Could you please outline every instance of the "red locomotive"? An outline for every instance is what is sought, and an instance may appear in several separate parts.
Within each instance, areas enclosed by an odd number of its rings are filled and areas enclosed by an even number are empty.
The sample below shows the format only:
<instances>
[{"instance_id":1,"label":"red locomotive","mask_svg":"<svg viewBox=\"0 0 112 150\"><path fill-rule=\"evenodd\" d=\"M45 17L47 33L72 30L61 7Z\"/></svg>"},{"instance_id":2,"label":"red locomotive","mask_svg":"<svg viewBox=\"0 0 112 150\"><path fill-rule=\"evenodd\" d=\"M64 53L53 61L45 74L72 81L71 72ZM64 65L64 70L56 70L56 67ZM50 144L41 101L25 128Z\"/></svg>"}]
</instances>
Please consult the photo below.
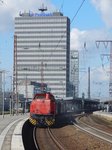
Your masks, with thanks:
<instances>
[{"instance_id":1,"label":"red locomotive","mask_svg":"<svg viewBox=\"0 0 112 150\"><path fill-rule=\"evenodd\" d=\"M85 100L84 102L85 104L84 109L79 109L79 106L82 106L82 99L75 99L71 98L55 99L53 95L49 92L40 92L42 93L35 94L35 95L30 105L30 116L29 121L34 125L41 126L50 126L54 125L57 121L59 117L61 117L65 115L70 115L71 117L71 113L81 113L83 111L87 112L90 111L98 110L99 109L95 106L97 105L98 107L99 102L97 101L92 101L91 99L91 103L90 103L90 99L89 101ZM90 104L89 107L90 106L92 106L92 108L90 107L88 108L88 104Z\"/></svg>"},{"instance_id":2,"label":"red locomotive","mask_svg":"<svg viewBox=\"0 0 112 150\"><path fill-rule=\"evenodd\" d=\"M34 125L38 125L40 126L44 125L47 126L51 126L55 123L56 107L56 102L54 96L50 93L39 93L41 94L36 94L33 99L30 105L30 119L29 117L30 122Z\"/></svg>"}]
</instances>

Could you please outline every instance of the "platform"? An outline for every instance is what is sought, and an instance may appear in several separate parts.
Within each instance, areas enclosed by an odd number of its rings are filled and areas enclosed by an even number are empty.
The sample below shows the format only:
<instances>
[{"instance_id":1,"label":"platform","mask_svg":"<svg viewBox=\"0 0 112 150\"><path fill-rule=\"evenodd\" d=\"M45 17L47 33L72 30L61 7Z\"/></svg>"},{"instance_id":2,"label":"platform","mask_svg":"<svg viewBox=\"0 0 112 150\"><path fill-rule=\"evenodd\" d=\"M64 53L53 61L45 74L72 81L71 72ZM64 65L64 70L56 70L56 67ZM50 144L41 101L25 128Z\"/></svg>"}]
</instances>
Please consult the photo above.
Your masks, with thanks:
<instances>
[{"instance_id":1,"label":"platform","mask_svg":"<svg viewBox=\"0 0 112 150\"><path fill-rule=\"evenodd\" d=\"M0 117L0 150L10 150L8 149L15 150L24 150L23 144L22 141L22 127L24 123L28 118L29 114L23 114L25 115L18 114L20 115L9 116L11 115L5 115L4 118L1 114Z\"/></svg>"},{"instance_id":2,"label":"platform","mask_svg":"<svg viewBox=\"0 0 112 150\"><path fill-rule=\"evenodd\" d=\"M97 111L93 112L93 115L96 115L106 119L110 121L112 121L112 112L106 112L100 111Z\"/></svg>"}]
</instances>

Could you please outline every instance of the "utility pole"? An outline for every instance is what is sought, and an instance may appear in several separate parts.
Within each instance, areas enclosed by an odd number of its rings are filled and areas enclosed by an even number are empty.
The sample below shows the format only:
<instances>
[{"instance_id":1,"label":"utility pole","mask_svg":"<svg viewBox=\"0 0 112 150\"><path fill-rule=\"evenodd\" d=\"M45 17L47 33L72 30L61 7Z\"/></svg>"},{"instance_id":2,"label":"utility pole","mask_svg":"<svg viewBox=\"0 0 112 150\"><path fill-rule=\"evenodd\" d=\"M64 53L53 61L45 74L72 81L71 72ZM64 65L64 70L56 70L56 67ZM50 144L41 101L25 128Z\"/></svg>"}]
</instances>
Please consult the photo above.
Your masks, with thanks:
<instances>
[{"instance_id":1,"label":"utility pole","mask_svg":"<svg viewBox=\"0 0 112 150\"><path fill-rule=\"evenodd\" d=\"M16 104L16 115L18 115L18 87L17 74L17 35L14 35L14 67L13 80L13 92L15 96L14 96Z\"/></svg>"},{"instance_id":2,"label":"utility pole","mask_svg":"<svg viewBox=\"0 0 112 150\"><path fill-rule=\"evenodd\" d=\"M10 91L10 115L13 114L13 94L12 87L13 85L12 80L12 76L8 76L10 77L11 86Z\"/></svg>"},{"instance_id":3,"label":"utility pole","mask_svg":"<svg viewBox=\"0 0 112 150\"><path fill-rule=\"evenodd\" d=\"M24 103L23 112L24 114L24 110L26 114L26 106L28 105L26 105L28 101L28 82L27 71L31 71L27 68L23 68L24 71L26 71L25 76L25 98Z\"/></svg>"},{"instance_id":4,"label":"utility pole","mask_svg":"<svg viewBox=\"0 0 112 150\"><path fill-rule=\"evenodd\" d=\"M4 106L5 94L5 70L3 70L1 71L0 72L2 75L2 90L3 94L2 103L2 115L4 119Z\"/></svg>"},{"instance_id":5,"label":"utility pole","mask_svg":"<svg viewBox=\"0 0 112 150\"><path fill-rule=\"evenodd\" d=\"M111 99L112 97L112 40L97 40L96 43L97 48L99 48L100 44L100 43L104 43L103 44L106 49L108 46L109 43L110 45L110 54L103 54L103 56L109 56L110 60L110 73L109 86L109 95Z\"/></svg>"},{"instance_id":6,"label":"utility pole","mask_svg":"<svg viewBox=\"0 0 112 150\"><path fill-rule=\"evenodd\" d=\"M40 68L41 72L41 92L45 91L44 90L44 50L41 50L41 46L39 41L39 48L42 53L41 58L41 70Z\"/></svg>"},{"instance_id":7,"label":"utility pole","mask_svg":"<svg viewBox=\"0 0 112 150\"><path fill-rule=\"evenodd\" d=\"M6 85L5 80L5 74L8 72L6 70L2 70L0 71L2 78L1 76L2 84L2 90L1 90L3 94L2 95L2 113L4 119L4 108L5 102L4 104L5 98L5 83Z\"/></svg>"},{"instance_id":8,"label":"utility pole","mask_svg":"<svg viewBox=\"0 0 112 150\"><path fill-rule=\"evenodd\" d=\"M3 71L3 106L2 113L4 119L4 106L5 94L5 71Z\"/></svg>"},{"instance_id":9,"label":"utility pole","mask_svg":"<svg viewBox=\"0 0 112 150\"><path fill-rule=\"evenodd\" d=\"M25 106L25 114L26 112L26 105L28 100L28 96L27 83L27 73L26 75L26 86L24 87L26 87L25 91L26 95Z\"/></svg>"},{"instance_id":10,"label":"utility pole","mask_svg":"<svg viewBox=\"0 0 112 150\"><path fill-rule=\"evenodd\" d=\"M43 93L44 89L44 68L43 59L41 62L41 90Z\"/></svg>"},{"instance_id":11,"label":"utility pole","mask_svg":"<svg viewBox=\"0 0 112 150\"><path fill-rule=\"evenodd\" d=\"M90 101L91 96L90 98L90 67L88 67L88 98Z\"/></svg>"}]
</instances>

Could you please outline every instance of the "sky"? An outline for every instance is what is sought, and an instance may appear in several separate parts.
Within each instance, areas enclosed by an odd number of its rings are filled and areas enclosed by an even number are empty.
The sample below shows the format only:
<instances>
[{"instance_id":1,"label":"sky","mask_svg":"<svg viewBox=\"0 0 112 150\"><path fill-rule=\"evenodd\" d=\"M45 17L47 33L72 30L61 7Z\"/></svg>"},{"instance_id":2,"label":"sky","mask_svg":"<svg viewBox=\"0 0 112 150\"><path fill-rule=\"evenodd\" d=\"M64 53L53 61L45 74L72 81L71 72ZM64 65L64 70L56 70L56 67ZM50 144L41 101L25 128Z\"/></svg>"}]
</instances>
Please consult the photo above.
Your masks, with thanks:
<instances>
[{"instance_id":1,"label":"sky","mask_svg":"<svg viewBox=\"0 0 112 150\"><path fill-rule=\"evenodd\" d=\"M6 70L6 88L10 90L10 75L12 75L13 65L13 53L14 19L15 17L19 16L19 12L22 11L22 12L26 11L26 12L30 10L36 13L43 3L48 8L48 12L60 11L66 16L70 18L71 22L71 36L70 45L71 49L79 51L79 75L80 73L79 80L79 86L80 96L84 92L87 98L88 84L88 67L90 67L91 73L91 98L97 98L104 99L109 98L109 93L110 61L110 43L96 43L97 40L112 40L112 13L111 8L112 4L112 0L55 0L27 0L27 4L25 0L0 0L0 70Z\"/></svg>"}]
</instances>

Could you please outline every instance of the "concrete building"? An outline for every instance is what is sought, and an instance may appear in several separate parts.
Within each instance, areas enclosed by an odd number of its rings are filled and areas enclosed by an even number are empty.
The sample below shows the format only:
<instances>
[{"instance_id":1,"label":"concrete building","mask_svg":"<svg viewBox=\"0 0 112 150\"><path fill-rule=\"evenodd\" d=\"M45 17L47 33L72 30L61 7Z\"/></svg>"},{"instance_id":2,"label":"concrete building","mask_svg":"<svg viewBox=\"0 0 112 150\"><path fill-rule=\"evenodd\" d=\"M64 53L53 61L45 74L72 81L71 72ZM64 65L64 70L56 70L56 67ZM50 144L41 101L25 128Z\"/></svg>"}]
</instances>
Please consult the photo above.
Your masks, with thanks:
<instances>
[{"instance_id":1,"label":"concrete building","mask_svg":"<svg viewBox=\"0 0 112 150\"><path fill-rule=\"evenodd\" d=\"M71 96L76 97L80 96L79 95L79 54L77 50L71 50L70 57L70 67L71 65L70 70L70 82L71 92Z\"/></svg>"},{"instance_id":2,"label":"concrete building","mask_svg":"<svg viewBox=\"0 0 112 150\"><path fill-rule=\"evenodd\" d=\"M20 86L19 84L18 90L20 95L23 94L24 97L23 97L25 101L27 98L27 101L31 101L35 94L37 93L41 93L41 83L31 82L27 82L27 84L23 82ZM44 91L47 91L47 85L46 84L42 85L44 86ZM19 100L21 101L22 100L21 96L19 96Z\"/></svg>"},{"instance_id":3,"label":"concrete building","mask_svg":"<svg viewBox=\"0 0 112 150\"><path fill-rule=\"evenodd\" d=\"M47 13L44 12L45 8L41 8L43 9L39 9L43 12L35 13L31 12L27 13L20 13L20 16L16 17L15 20L15 30L14 51L14 85L16 90L16 82L19 88L20 85L21 87L22 82L26 80L27 77L27 81L31 81L43 83L46 83L51 90L52 93L56 96L60 97L64 97L69 96L69 86L70 58L70 21L68 17L64 16L63 15L63 14L59 12Z\"/></svg>"}]
</instances>

